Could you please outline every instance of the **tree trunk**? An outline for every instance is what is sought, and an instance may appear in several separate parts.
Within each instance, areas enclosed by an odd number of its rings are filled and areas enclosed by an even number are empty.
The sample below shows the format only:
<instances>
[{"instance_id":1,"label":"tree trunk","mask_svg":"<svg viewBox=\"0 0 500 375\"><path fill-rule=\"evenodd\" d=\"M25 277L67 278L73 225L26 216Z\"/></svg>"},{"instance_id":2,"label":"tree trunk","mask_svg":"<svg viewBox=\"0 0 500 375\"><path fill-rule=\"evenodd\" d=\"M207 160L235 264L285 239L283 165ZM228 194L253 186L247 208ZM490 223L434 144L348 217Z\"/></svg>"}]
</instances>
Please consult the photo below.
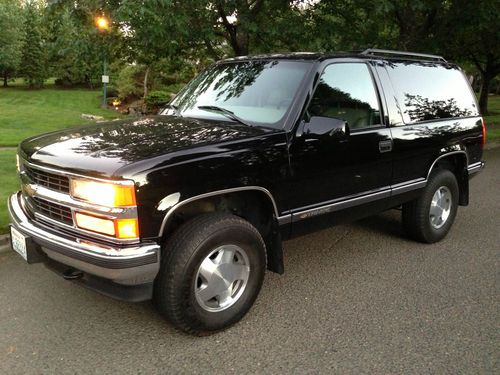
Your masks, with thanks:
<instances>
[{"instance_id":1,"label":"tree trunk","mask_svg":"<svg viewBox=\"0 0 500 375\"><path fill-rule=\"evenodd\" d=\"M148 78L150 70L150 68L148 65L146 68L143 84L143 91L144 93L143 98L147 98L146 97L148 94Z\"/></svg>"},{"instance_id":2,"label":"tree trunk","mask_svg":"<svg viewBox=\"0 0 500 375\"><path fill-rule=\"evenodd\" d=\"M482 78L480 94L479 103L479 108L482 115L484 116L488 114L488 96L492 78L489 74L482 74L481 76Z\"/></svg>"},{"instance_id":3,"label":"tree trunk","mask_svg":"<svg viewBox=\"0 0 500 375\"><path fill-rule=\"evenodd\" d=\"M7 73L4 73L3 78L3 87L8 87L8 77Z\"/></svg>"}]
</instances>

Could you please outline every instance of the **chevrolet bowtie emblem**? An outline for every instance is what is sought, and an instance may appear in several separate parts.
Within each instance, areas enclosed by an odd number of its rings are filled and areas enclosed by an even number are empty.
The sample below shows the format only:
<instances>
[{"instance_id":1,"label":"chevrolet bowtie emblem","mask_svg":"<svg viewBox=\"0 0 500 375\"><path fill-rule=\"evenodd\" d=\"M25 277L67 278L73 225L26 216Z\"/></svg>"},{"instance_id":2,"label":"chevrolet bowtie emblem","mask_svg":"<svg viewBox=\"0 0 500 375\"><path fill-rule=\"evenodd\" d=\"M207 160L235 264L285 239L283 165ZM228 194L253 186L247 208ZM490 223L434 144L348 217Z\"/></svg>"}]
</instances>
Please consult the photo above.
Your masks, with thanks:
<instances>
[{"instance_id":1,"label":"chevrolet bowtie emblem","mask_svg":"<svg viewBox=\"0 0 500 375\"><path fill-rule=\"evenodd\" d=\"M23 187L24 192L30 196L36 195L35 194L36 190L31 186L33 185L28 184L24 184Z\"/></svg>"}]
</instances>

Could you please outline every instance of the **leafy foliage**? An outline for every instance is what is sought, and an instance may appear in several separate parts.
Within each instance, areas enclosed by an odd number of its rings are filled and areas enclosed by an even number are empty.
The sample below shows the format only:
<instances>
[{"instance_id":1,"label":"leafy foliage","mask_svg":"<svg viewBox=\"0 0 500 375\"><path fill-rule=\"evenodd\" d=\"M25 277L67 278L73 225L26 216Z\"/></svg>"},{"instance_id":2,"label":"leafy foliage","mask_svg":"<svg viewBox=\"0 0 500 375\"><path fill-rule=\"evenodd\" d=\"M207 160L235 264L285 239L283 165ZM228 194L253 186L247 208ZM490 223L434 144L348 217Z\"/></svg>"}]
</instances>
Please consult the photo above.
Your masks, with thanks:
<instances>
[{"instance_id":1,"label":"leafy foliage","mask_svg":"<svg viewBox=\"0 0 500 375\"><path fill-rule=\"evenodd\" d=\"M43 65L51 76L55 76L60 84L93 86L101 74L103 57L110 61L112 82L121 71L119 79L122 90L137 98L146 96L149 90L156 90L167 84L185 82L212 62L225 57L274 52L357 50L372 47L436 53L455 59L481 78L480 106L485 114L489 89L500 72L500 47L498 27L500 19L500 0L334 0L64 0L0 0L0 72L7 78L18 68L25 33L35 46L45 46L48 54L48 63ZM42 57L38 49L23 48L28 60L24 67L34 70L33 74L43 75L39 68ZM36 19L30 11L34 4L44 4L37 11L43 13L43 23L30 21L35 27L34 31L20 28L22 17ZM111 21L111 28L102 34L97 31L93 21L97 15L106 15ZM132 64L143 71L133 73L125 65ZM125 84L124 77L130 80Z\"/></svg>"},{"instance_id":2,"label":"leafy foliage","mask_svg":"<svg viewBox=\"0 0 500 375\"><path fill-rule=\"evenodd\" d=\"M116 88L118 92L118 96L122 99L136 99L142 97L143 88L143 84L145 68L143 65L125 65L121 71L120 71L116 80Z\"/></svg>"},{"instance_id":3,"label":"leafy foliage","mask_svg":"<svg viewBox=\"0 0 500 375\"><path fill-rule=\"evenodd\" d=\"M34 1L28 1L25 5L25 19L24 23L25 33L25 43L23 49L21 71L24 78L30 88L38 88L42 87L46 76L46 56L44 48L44 42L42 32L42 13L41 4Z\"/></svg>"},{"instance_id":4,"label":"leafy foliage","mask_svg":"<svg viewBox=\"0 0 500 375\"><path fill-rule=\"evenodd\" d=\"M0 73L4 80L4 86L7 86L9 77L16 72L21 62L22 50L24 42L23 13L19 0L0 0Z\"/></svg>"},{"instance_id":5,"label":"leafy foliage","mask_svg":"<svg viewBox=\"0 0 500 375\"><path fill-rule=\"evenodd\" d=\"M488 114L487 102L491 84L496 76L500 75L500 32L498 26L500 22L500 0L477 0L473 1L461 0L455 0L450 3L446 19L437 35L441 40L444 53L462 62L471 62L480 74L481 78L481 94L479 100L479 104L482 114Z\"/></svg>"},{"instance_id":6,"label":"leafy foliage","mask_svg":"<svg viewBox=\"0 0 500 375\"><path fill-rule=\"evenodd\" d=\"M47 29L47 45L49 53L49 63L52 75L58 79L58 83L65 86L82 85L92 87L94 82L100 82L100 76L103 71L103 61L105 57L109 62L118 61L122 56L122 37L121 30L114 23L106 32L99 32L95 25L95 16L108 13L100 5L101 1L85 0L76 1L60 0L51 0L45 9L44 19Z\"/></svg>"},{"instance_id":7,"label":"leafy foliage","mask_svg":"<svg viewBox=\"0 0 500 375\"><path fill-rule=\"evenodd\" d=\"M160 107L165 105L170 101L171 97L170 93L169 93L165 91L152 91L144 98L145 102L149 109L153 110L155 109L159 109Z\"/></svg>"}]
</instances>

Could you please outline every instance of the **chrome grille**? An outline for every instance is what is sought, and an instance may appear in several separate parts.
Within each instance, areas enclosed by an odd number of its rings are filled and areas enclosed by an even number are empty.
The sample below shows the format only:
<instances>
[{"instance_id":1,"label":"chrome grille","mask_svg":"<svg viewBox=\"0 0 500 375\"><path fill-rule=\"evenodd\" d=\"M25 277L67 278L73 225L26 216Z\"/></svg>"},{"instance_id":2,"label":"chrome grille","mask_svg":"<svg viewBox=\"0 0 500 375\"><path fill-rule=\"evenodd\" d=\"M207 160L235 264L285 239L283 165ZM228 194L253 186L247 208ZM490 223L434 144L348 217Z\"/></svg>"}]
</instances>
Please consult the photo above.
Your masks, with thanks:
<instances>
[{"instance_id":1,"label":"chrome grille","mask_svg":"<svg viewBox=\"0 0 500 375\"><path fill-rule=\"evenodd\" d=\"M24 171L29 180L34 184L43 186L50 189L66 193L69 193L69 181L68 177L52 173L37 169L24 165Z\"/></svg>"},{"instance_id":2,"label":"chrome grille","mask_svg":"<svg viewBox=\"0 0 500 375\"><path fill-rule=\"evenodd\" d=\"M73 225L73 220L71 210L70 208L42 199L35 197L30 197L28 201L29 206L33 209L33 211L51 219L61 222L68 225Z\"/></svg>"}]
</instances>

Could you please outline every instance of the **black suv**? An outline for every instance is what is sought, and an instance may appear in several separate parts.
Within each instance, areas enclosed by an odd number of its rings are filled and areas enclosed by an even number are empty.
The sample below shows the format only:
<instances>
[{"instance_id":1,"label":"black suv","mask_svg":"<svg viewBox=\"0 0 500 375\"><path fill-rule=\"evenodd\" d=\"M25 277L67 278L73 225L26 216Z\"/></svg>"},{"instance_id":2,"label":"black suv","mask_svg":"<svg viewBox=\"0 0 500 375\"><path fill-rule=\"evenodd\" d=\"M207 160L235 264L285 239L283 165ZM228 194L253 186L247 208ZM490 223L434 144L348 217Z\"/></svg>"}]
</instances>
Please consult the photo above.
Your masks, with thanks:
<instances>
[{"instance_id":1,"label":"black suv","mask_svg":"<svg viewBox=\"0 0 500 375\"><path fill-rule=\"evenodd\" d=\"M99 124L37 136L23 141L18 148L18 169L23 189L9 198L12 247L30 263L42 262L65 277L113 297L133 301L152 299L160 312L181 330L196 333L221 329L240 320L256 300L266 269L283 274L282 241L308 231L402 206L402 225L410 237L429 244L443 239L452 225L459 205L466 206L469 200L469 178L483 168L482 151L486 132L472 91L461 69L438 56L376 50L355 53L326 55L302 53L235 58L218 62L193 79L159 115Z\"/></svg>"}]
</instances>

